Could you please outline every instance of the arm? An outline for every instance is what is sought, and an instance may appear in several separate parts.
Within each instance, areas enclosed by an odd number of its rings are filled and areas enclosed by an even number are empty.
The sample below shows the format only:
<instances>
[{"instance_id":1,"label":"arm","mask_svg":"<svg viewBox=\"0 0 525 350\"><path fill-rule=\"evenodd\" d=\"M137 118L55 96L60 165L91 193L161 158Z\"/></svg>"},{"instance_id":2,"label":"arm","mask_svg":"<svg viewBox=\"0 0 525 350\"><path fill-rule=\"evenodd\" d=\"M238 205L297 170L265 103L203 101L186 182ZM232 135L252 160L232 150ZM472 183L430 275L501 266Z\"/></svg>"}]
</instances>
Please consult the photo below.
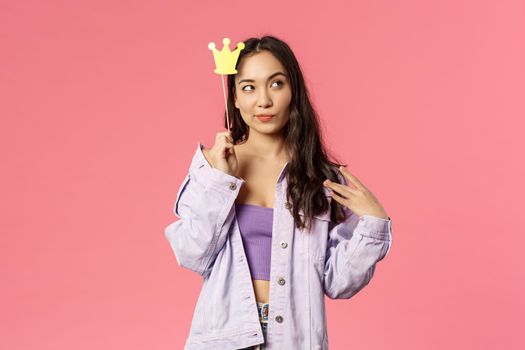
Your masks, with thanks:
<instances>
[{"instance_id":1,"label":"arm","mask_svg":"<svg viewBox=\"0 0 525 350\"><path fill-rule=\"evenodd\" d=\"M327 251L325 256L324 283L325 294L332 299L348 299L357 293L369 283L375 271L376 263L383 259L389 252L392 242L391 218L385 219L369 215L363 215L359 217L348 208L343 206L347 219L336 225L331 222L329 224L329 233ZM346 184L346 180L340 176L341 183Z\"/></svg>"},{"instance_id":2,"label":"arm","mask_svg":"<svg viewBox=\"0 0 525 350\"><path fill-rule=\"evenodd\" d=\"M179 265L198 273L204 277L208 275L218 253L225 243L228 231L233 219L232 207L244 180L230 175L212 167L202 153L202 146L199 142L188 173L179 189L173 210L179 220L168 225L165 230L165 235L169 242Z\"/></svg>"}]
</instances>

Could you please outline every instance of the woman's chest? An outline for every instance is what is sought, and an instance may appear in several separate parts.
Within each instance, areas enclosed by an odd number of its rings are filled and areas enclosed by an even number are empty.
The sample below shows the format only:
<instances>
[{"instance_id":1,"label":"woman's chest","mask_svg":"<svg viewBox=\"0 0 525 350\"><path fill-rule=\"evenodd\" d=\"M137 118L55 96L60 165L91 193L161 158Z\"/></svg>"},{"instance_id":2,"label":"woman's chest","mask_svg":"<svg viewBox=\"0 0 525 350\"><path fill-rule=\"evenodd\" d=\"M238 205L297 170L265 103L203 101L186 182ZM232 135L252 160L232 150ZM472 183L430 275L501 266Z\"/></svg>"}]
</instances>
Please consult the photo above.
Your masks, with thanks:
<instances>
[{"instance_id":1,"label":"woman's chest","mask_svg":"<svg viewBox=\"0 0 525 350\"><path fill-rule=\"evenodd\" d=\"M256 160L241 156L239 159L239 164L236 176L243 178L246 181L240 190L235 202L238 204L251 204L271 208L275 207L275 198L276 184L280 173L286 162L273 162Z\"/></svg>"}]
</instances>

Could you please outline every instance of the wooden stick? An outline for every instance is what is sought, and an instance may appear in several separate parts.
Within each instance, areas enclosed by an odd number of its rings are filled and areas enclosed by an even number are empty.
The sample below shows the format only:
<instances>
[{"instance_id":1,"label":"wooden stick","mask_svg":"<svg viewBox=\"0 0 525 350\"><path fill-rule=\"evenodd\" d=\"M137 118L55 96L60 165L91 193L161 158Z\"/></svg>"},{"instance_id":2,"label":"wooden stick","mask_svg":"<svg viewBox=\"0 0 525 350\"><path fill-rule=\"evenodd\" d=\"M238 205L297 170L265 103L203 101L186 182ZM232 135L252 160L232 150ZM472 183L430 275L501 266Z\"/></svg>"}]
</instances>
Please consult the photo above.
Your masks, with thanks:
<instances>
[{"instance_id":1,"label":"wooden stick","mask_svg":"<svg viewBox=\"0 0 525 350\"><path fill-rule=\"evenodd\" d=\"M221 74L222 85L224 98L225 107L226 111L227 121L228 131L230 131L230 125L228 109L227 102L225 87L224 76L225 75Z\"/></svg>"}]
</instances>

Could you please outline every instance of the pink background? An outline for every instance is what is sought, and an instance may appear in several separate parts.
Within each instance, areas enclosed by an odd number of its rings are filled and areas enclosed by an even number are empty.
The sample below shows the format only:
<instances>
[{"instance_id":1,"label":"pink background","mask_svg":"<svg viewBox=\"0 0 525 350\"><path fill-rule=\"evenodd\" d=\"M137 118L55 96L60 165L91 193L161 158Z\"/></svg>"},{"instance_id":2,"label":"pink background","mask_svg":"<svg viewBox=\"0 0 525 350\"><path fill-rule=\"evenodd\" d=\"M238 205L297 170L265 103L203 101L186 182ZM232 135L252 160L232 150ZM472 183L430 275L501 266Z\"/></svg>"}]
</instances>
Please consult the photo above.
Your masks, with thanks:
<instances>
[{"instance_id":1,"label":"pink background","mask_svg":"<svg viewBox=\"0 0 525 350\"><path fill-rule=\"evenodd\" d=\"M178 266L163 230L175 217L171 208L198 141L210 148L217 132L224 131L222 90L207 43L229 36L233 42L270 33L288 41L301 63L314 103L321 116L329 146L378 198L393 219L393 244L388 257L379 264L371 284L350 300L327 301L330 349L522 349L525 281L523 205L525 132L525 8L524 1L331 1L290 3L283 1L0 1L0 150L2 163L0 195L0 349L182 349L201 284L201 277Z\"/></svg>"}]
</instances>

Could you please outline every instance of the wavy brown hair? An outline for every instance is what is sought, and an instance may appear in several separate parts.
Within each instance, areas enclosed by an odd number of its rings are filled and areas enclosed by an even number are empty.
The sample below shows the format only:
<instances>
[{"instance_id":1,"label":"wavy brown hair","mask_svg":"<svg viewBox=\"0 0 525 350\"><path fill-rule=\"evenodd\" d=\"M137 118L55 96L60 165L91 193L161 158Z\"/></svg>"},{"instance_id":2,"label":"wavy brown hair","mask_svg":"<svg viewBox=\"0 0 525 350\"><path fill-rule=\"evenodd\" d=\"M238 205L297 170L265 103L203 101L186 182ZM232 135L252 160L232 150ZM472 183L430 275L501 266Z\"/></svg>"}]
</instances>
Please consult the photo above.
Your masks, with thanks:
<instances>
[{"instance_id":1,"label":"wavy brown hair","mask_svg":"<svg viewBox=\"0 0 525 350\"><path fill-rule=\"evenodd\" d=\"M290 104L290 118L284 129L284 135L287 148L291 150L291 159L287 169L287 189L286 198L292 205L292 212L296 225L300 228L311 227L313 216L324 213L328 210L329 203L323 188L323 181L327 178L335 182L339 182L336 168L342 164L330 160L327 155L319 125L318 115L310 101L309 94L298 61L287 43L273 36L264 36L260 38L254 37L244 40L245 48L241 50L236 67L245 58L265 50L269 51L286 69L291 83L292 97ZM243 143L249 137L249 128L242 118L239 110L235 106L235 75L228 75L228 95L227 106L232 125L231 132L234 144ZM341 206L336 200L332 199L331 221L338 223L346 218ZM299 208L303 210L305 221L301 219ZM225 112L224 128L228 126Z\"/></svg>"}]
</instances>

